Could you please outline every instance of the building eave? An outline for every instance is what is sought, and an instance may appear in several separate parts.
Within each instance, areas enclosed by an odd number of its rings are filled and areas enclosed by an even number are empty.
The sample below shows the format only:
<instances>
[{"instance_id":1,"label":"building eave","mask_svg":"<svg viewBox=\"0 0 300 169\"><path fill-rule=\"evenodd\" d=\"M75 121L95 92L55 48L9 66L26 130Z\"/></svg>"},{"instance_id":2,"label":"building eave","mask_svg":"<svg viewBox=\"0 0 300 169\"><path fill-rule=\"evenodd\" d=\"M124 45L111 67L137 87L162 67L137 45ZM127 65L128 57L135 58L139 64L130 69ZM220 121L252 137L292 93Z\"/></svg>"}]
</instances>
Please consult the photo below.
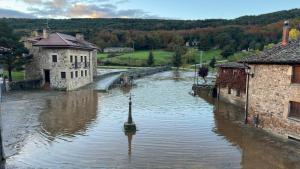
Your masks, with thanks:
<instances>
[{"instance_id":1,"label":"building eave","mask_svg":"<svg viewBox=\"0 0 300 169\"><path fill-rule=\"evenodd\" d=\"M78 46L61 45L32 45L36 47L51 48L66 48L70 49L68 48L74 49L89 50L89 51L98 50L97 48L86 48Z\"/></svg>"}]
</instances>

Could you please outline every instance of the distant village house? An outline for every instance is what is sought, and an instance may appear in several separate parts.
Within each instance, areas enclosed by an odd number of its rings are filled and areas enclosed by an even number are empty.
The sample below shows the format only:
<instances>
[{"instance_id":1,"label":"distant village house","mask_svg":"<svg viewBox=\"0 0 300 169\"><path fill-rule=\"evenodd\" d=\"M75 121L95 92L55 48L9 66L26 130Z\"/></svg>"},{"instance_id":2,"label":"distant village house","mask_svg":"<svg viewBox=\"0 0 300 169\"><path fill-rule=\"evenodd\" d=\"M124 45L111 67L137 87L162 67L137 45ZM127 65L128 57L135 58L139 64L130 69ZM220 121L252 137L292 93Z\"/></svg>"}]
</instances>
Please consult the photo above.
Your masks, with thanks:
<instances>
[{"instance_id":1,"label":"distant village house","mask_svg":"<svg viewBox=\"0 0 300 169\"><path fill-rule=\"evenodd\" d=\"M219 64L217 65L218 69L218 73L217 77L216 82L218 93L218 97L224 101L225 101L229 102L238 106L244 106L245 104L246 84L246 75L245 70L247 66L241 63L231 62L227 63Z\"/></svg>"},{"instance_id":2,"label":"distant village house","mask_svg":"<svg viewBox=\"0 0 300 169\"><path fill-rule=\"evenodd\" d=\"M30 64L26 65L25 72L25 78L28 80L38 79L42 79L44 87L49 87L54 89L65 90L73 90L93 82L93 78L97 73L97 51L98 49L95 45L84 40L84 36L81 34L76 34L76 37L60 33L53 33L48 36L46 28L41 36L36 36L25 39L24 42L25 46L29 49L31 54L33 54L33 60Z\"/></svg>"}]
</instances>

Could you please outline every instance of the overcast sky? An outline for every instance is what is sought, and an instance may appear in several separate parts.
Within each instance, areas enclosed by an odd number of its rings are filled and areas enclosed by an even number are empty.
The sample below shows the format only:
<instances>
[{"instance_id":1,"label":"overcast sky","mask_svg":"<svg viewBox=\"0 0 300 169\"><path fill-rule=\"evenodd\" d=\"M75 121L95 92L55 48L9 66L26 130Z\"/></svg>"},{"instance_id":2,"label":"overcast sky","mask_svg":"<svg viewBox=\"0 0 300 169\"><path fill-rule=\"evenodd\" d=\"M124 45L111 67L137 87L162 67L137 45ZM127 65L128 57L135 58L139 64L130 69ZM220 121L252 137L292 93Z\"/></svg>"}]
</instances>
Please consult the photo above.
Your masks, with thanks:
<instances>
[{"instance_id":1,"label":"overcast sky","mask_svg":"<svg viewBox=\"0 0 300 169\"><path fill-rule=\"evenodd\" d=\"M255 15L277 11L296 8L300 8L300 0L0 0L0 17L45 18L127 18L153 18L176 19L204 19L219 18L230 19L245 15Z\"/></svg>"}]
</instances>

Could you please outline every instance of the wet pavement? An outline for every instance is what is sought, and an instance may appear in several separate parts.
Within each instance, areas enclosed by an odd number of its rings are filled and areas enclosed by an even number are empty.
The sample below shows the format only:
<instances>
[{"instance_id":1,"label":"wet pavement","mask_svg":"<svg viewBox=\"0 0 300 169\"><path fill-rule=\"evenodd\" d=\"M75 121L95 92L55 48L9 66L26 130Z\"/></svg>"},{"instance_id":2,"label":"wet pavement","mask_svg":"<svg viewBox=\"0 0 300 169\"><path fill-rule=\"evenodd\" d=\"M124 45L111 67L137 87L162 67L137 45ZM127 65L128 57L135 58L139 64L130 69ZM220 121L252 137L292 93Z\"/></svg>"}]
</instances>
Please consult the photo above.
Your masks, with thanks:
<instances>
[{"instance_id":1,"label":"wet pavement","mask_svg":"<svg viewBox=\"0 0 300 169\"><path fill-rule=\"evenodd\" d=\"M300 143L279 139L259 130L242 125L242 110L226 103L218 102L207 96L193 97L189 94L193 81L193 72L183 72L179 73L165 72L137 80L135 86L131 88L116 88L107 93L98 93L90 88L71 92L58 92L32 91L12 93L6 97L1 109L2 114L3 137L5 148L5 152L8 158L5 164L5 168L126 168L169 168L232 169L236 168L251 169L261 168L266 169L295 169L300 168ZM133 118L139 130L135 133L124 133L122 126L127 119L128 107L128 98L131 91L133 98Z\"/></svg>"}]
</instances>

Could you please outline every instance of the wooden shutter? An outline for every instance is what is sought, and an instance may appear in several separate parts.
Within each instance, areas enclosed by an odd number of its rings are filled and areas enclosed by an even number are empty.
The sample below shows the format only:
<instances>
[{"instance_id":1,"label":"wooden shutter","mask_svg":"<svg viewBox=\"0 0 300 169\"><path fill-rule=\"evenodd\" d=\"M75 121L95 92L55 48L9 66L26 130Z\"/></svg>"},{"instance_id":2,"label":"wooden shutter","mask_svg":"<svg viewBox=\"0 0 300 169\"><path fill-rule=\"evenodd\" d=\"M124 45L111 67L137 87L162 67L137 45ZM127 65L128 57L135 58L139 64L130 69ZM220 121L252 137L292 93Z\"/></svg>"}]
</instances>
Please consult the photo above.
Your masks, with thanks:
<instances>
[{"instance_id":1,"label":"wooden shutter","mask_svg":"<svg viewBox=\"0 0 300 169\"><path fill-rule=\"evenodd\" d=\"M295 83L300 83L300 66L294 66L293 69L293 73L292 82Z\"/></svg>"},{"instance_id":2,"label":"wooden shutter","mask_svg":"<svg viewBox=\"0 0 300 169\"><path fill-rule=\"evenodd\" d=\"M293 118L297 118L300 119L300 103L298 102L290 102L290 112L289 116Z\"/></svg>"}]
</instances>

